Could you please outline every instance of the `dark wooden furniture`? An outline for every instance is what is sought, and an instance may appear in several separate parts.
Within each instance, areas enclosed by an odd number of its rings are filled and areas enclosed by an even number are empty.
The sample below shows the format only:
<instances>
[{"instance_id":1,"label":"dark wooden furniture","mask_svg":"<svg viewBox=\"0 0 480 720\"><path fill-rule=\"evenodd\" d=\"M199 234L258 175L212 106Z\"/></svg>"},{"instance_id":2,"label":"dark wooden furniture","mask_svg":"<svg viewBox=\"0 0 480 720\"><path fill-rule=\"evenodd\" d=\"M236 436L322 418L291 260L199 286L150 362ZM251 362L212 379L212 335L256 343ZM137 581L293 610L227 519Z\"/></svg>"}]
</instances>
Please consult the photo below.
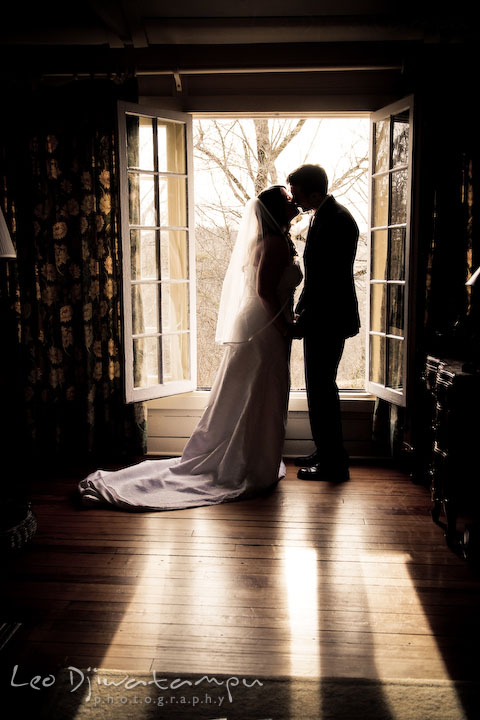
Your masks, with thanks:
<instances>
[{"instance_id":1,"label":"dark wooden furniture","mask_svg":"<svg viewBox=\"0 0 480 720\"><path fill-rule=\"evenodd\" d=\"M427 356L424 379L431 401L431 427L425 431L431 433L428 441L430 446L429 468L433 521L445 528L447 542L456 549L460 549L465 556L478 554L477 540L480 492L480 373L475 366L471 367L459 360Z\"/></svg>"}]
</instances>

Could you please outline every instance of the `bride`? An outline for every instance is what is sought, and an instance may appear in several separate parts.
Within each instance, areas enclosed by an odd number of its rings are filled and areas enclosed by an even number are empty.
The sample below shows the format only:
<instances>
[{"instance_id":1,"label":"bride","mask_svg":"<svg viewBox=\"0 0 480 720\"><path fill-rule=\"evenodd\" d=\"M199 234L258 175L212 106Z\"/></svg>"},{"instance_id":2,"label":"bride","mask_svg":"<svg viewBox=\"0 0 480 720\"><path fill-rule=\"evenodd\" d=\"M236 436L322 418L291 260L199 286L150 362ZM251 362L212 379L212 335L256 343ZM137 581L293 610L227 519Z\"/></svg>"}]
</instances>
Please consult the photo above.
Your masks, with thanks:
<instances>
[{"instance_id":1,"label":"bride","mask_svg":"<svg viewBox=\"0 0 480 720\"><path fill-rule=\"evenodd\" d=\"M293 294L302 277L288 232L291 221L299 212L283 186L272 186L247 203L223 286L220 304L216 338L226 349L209 397L209 403L180 458L144 461L118 471L97 470L78 484L82 503L89 506L109 504L128 510L167 510L215 504L248 497L272 487L286 473L282 458L288 402L290 341L287 330L293 319Z\"/></svg>"}]
</instances>

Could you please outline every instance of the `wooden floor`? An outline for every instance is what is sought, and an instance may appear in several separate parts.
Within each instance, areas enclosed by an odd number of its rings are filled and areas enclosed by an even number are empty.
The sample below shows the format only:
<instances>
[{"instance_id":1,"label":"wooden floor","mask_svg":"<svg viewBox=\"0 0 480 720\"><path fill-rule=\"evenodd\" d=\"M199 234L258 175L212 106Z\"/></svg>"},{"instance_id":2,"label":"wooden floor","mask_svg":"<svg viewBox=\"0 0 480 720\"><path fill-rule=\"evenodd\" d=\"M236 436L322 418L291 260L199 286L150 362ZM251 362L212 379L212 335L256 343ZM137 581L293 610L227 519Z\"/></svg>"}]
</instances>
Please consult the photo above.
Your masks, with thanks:
<instances>
[{"instance_id":1,"label":"wooden floor","mask_svg":"<svg viewBox=\"0 0 480 720\"><path fill-rule=\"evenodd\" d=\"M293 465L272 495L255 500L173 512L132 514L110 510L77 510L68 494L76 487L76 478L60 479L34 491L32 497L39 526L34 542L9 561L6 607L1 620L22 624L2 653L9 662L51 672L67 666L144 671L262 674L272 676L356 676L375 678L467 679L476 676L479 641L480 580L477 571L446 547L441 529L431 521L428 489L413 484L408 477L388 468L352 466L350 482L339 485L297 481Z\"/></svg>"}]
</instances>

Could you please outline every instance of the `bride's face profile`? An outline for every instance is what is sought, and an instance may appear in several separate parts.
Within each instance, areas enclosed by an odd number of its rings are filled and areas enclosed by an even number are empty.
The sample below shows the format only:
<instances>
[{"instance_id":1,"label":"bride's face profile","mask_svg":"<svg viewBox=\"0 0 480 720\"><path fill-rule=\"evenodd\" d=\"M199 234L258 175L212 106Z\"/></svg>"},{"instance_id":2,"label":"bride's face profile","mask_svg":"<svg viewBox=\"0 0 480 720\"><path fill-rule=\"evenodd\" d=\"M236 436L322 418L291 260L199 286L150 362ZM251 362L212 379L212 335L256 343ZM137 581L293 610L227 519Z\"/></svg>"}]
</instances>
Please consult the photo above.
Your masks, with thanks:
<instances>
[{"instance_id":1,"label":"bride's face profile","mask_svg":"<svg viewBox=\"0 0 480 720\"><path fill-rule=\"evenodd\" d=\"M290 224L291 220L299 214L299 210L292 197L284 188L281 188L281 193L284 198L285 206L286 218Z\"/></svg>"},{"instance_id":2,"label":"bride's face profile","mask_svg":"<svg viewBox=\"0 0 480 720\"><path fill-rule=\"evenodd\" d=\"M287 191L285 187L276 185L266 189L257 196L261 203L262 203L279 226L284 231L288 229L292 220L299 212L298 208L294 202L292 197Z\"/></svg>"}]
</instances>

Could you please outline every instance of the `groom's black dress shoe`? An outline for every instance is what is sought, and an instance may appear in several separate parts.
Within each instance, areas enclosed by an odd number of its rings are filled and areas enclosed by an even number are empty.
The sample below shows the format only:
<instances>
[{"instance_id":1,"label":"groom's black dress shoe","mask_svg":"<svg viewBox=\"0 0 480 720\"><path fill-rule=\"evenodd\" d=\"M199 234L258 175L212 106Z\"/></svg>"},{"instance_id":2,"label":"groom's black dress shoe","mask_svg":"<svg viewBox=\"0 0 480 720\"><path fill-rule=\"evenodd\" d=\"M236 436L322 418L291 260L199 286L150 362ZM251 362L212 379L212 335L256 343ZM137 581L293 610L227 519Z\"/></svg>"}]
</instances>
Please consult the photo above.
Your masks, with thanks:
<instances>
[{"instance_id":1,"label":"groom's black dress shoe","mask_svg":"<svg viewBox=\"0 0 480 720\"><path fill-rule=\"evenodd\" d=\"M320 463L312 466L300 468L297 474L297 478L304 480L329 481L332 482L346 482L350 477L348 467L342 466L335 468L320 467Z\"/></svg>"},{"instance_id":2,"label":"groom's black dress shoe","mask_svg":"<svg viewBox=\"0 0 480 720\"><path fill-rule=\"evenodd\" d=\"M294 459L294 465L298 467L311 467L319 463L320 458L317 450L309 456L298 457Z\"/></svg>"}]
</instances>

